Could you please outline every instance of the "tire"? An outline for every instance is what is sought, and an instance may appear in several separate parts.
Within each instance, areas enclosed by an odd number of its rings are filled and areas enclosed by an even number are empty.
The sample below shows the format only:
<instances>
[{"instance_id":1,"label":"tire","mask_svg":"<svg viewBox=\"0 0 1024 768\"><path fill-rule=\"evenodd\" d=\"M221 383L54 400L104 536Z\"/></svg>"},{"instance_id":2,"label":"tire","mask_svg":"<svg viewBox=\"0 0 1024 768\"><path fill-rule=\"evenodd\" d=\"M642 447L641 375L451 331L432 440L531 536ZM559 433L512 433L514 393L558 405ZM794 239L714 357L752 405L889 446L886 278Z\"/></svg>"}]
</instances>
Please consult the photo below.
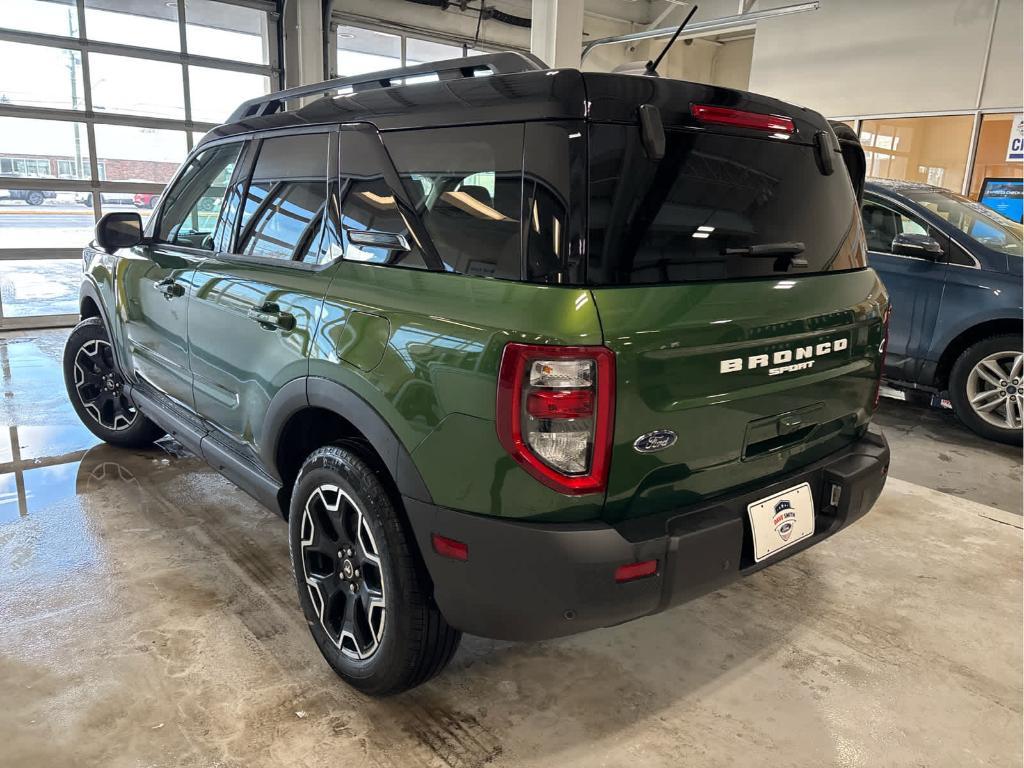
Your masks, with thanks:
<instances>
[{"instance_id":1,"label":"tire","mask_svg":"<svg viewBox=\"0 0 1024 768\"><path fill-rule=\"evenodd\" d=\"M92 433L105 442L120 447L144 447L164 436L165 432L144 416L123 391L123 381L113 362L113 349L100 318L89 318L79 323L71 333L65 346L63 357L63 372L69 399L79 418Z\"/></svg>"},{"instance_id":2,"label":"tire","mask_svg":"<svg viewBox=\"0 0 1024 768\"><path fill-rule=\"evenodd\" d=\"M989 439L1019 446L1022 439L1021 418L1024 413L1024 345L1020 334L1008 334L987 338L975 343L962 352L955 362L950 375L949 394L954 411L962 423L978 434Z\"/></svg>"},{"instance_id":3,"label":"tire","mask_svg":"<svg viewBox=\"0 0 1024 768\"><path fill-rule=\"evenodd\" d=\"M301 607L320 652L336 673L350 685L368 695L385 696L413 688L439 673L453 657L462 635L446 623L433 601L430 581L401 513L371 468L347 444L320 448L305 460L294 487L289 512L289 545Z\"/></svg>"},{"instance_id":4,"label":"tire","mask_svg":"<svg viewBox=\"0 0 1024 768\"><path fill-rule=\"evenodd\" d=\"M37 206L42 205L45 200L45 196L42 192L33 190L28 193L25 198L27 203L32 206Z\"/></svg>"},{"instance_id":5,"label":"tire","mask_svg":"<svg viewBox=\"0 0 1024 768\"><path fill-rule=\"evenodd\" d=\"M153 195L149 200L145 207L148 209L154 209L158 203L160 199L160 195Z\"/></svg>"}]
</instances>

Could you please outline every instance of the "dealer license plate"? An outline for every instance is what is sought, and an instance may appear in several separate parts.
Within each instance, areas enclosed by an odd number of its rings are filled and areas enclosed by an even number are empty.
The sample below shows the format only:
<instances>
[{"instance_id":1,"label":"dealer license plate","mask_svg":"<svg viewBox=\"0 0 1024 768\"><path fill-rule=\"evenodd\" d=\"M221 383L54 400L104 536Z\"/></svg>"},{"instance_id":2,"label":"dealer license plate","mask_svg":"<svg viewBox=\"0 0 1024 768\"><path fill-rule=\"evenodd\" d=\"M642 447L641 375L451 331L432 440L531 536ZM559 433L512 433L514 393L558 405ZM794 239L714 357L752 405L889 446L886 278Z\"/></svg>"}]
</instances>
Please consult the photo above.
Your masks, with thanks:
<instances>
[{"instance_id":1,"label":"dealer license plate","mask_svg":"<svg viewBox=\"0 0 1024 768\"><path fill-rule=\"evenodd\" d=\"M814 503L809 483L804 483L748 505L748 511L752 530L755 562L759 562L813 535L814 531Z\"/></svg>"}]
</instances>

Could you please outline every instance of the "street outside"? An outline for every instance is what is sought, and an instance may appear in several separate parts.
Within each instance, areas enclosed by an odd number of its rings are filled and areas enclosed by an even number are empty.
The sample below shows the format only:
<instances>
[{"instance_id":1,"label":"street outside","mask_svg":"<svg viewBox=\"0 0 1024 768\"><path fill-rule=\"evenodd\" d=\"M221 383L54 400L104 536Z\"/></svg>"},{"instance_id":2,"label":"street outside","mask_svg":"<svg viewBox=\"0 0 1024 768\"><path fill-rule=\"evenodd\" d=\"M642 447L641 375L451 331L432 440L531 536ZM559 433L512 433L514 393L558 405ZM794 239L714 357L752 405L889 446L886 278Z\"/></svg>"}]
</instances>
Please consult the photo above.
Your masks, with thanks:
<instances>
[{"instance_id":1,"label":"street outside","mask_svg":"<svg viewBox=\"0 0 1024 768\"><path fill-rule=\"evenodd\" d=\"M81 260L77 259L31 259L0 262L0 316L5 318L58 314L73 314L78 312L78 293L82 271ZM56 198L47 199L42 205L33 206L19 200L0 200L0 248L82 248L93 238L94 221L92 206L75 201L75 193L59 192ZM104 194L103 212L114 210L138 210L145 222L151 212L146 209L136 209L129 196L116 202L107 199Z\"/></svg>"}]
</instances>

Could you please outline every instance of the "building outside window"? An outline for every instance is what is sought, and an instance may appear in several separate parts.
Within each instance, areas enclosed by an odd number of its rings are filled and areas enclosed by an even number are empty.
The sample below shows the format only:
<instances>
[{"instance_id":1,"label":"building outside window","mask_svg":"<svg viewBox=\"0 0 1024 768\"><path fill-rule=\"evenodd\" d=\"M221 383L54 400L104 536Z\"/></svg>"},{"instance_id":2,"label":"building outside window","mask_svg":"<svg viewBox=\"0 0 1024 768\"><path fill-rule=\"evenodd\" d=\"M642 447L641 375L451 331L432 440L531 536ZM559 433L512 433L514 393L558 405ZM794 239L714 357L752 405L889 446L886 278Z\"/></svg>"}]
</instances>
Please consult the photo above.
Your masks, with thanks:
<instances>
[{"instance_id":1,"label":"building outside window","mask_svg":"<svg viewBox=\"0 0 1024 768\"><path fill-rule=\"evenodd\" d=\"M66 322L77 310L81 247L90 240L96 219L109 210L138 210L145 220L152 211L152 203L199 137L226 118L240 101L275 90L279 83L276 3L246 0L3 0L0 34L0 328Z\"/></svg>"}]
</instances>

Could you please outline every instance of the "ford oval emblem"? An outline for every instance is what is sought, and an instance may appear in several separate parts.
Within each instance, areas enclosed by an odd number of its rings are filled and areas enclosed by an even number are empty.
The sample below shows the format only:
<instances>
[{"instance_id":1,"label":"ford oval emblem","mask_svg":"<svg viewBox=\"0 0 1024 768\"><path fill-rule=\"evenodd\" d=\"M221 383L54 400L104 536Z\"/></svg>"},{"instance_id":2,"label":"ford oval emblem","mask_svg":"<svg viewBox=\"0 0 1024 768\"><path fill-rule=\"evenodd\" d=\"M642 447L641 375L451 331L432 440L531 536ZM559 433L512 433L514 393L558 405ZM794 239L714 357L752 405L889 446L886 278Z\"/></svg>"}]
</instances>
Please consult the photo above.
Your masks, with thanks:
<instances>
[{"instance_id":1,"label":"ford oval emblem","mask_svg":"<svg viewBox=\"0 0 1024 768\"><path fill-rule=\"evenodd\" d=\"M638 452L643 453L651 453L665 449L675 444L677 440L677 434L671 430L662 429L649 432L638 437L633 444L634 449Z\"/></svg>"}]
</instances>

